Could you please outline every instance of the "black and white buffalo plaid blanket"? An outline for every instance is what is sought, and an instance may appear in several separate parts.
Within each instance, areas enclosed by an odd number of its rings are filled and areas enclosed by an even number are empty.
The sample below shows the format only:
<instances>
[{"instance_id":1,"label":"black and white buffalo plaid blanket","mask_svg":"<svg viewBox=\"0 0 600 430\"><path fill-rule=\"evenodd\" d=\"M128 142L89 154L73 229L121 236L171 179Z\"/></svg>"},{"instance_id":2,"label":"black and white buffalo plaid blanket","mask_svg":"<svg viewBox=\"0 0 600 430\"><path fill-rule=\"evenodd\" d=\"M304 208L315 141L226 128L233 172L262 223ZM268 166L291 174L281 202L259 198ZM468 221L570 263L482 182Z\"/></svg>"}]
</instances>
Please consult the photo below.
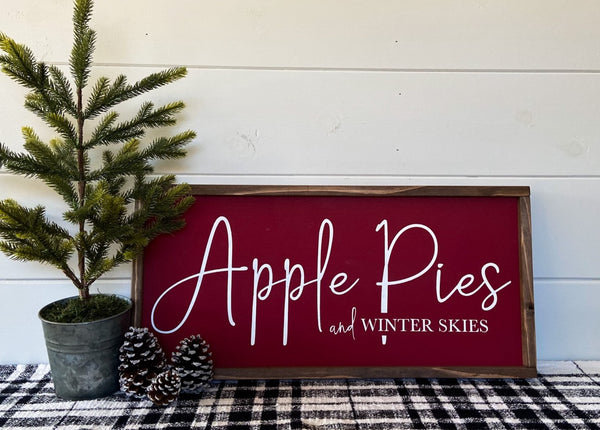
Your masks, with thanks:
<instances>
[{"instance_id":1,"label":"black and white buffalo plaid blanket","mask_svg":"<svg viewBox=\"0 0 600 430\"><path fill-rule=\"evenodd\" d=\"M543 374L533 379L424 379L216 381L199 395L183 395L174 403L165 407L154 406L149 401L130 398L121 393L100 400L75 402L61 400L55 396L47 365L19 365L15 366L0 366L0 427L14 429L33 427L40 429L154 429L158 428L181 429L197 428L234 429L537 429L600 429L600 374L578 368L579 372Z\"/></svg>"}]
</instances>

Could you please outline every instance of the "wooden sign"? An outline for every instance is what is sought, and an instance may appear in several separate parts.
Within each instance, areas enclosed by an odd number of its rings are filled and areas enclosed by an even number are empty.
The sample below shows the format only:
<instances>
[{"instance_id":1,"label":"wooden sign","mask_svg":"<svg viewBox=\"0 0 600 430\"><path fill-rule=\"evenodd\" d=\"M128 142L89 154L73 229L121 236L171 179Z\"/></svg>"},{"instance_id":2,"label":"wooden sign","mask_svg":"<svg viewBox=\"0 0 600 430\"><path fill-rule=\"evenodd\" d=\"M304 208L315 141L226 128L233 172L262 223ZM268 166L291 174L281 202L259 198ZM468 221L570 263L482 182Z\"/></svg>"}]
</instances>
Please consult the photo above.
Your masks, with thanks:
<instances>
[{"instance_id":1,"label":"wooden sign","mask_svg":"<svg viewBox=\"0 0 600 430\"><path fill-rule=\"evenodd\" d=\"M196 204L186 213L186 229L154 240L134 266L134 296L137 323L152 330L168 353L184 338L199 333L212 347L216 378L395 377L536 377L529 187L373 187L275 186L194 186Z\"/></svg>"}]
</instances>

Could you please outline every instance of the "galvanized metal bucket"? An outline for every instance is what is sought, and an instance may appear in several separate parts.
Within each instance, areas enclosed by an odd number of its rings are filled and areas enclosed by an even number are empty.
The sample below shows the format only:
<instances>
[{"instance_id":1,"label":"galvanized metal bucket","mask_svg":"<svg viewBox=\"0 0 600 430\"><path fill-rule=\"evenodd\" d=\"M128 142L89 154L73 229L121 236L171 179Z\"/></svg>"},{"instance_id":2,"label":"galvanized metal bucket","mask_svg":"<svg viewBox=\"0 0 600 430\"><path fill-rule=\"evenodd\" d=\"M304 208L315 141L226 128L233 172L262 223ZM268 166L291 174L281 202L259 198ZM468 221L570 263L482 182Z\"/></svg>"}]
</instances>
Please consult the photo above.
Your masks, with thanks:
<instances>
[{"instance_id":1,"label":"galvanized metal bucket","mask_svg":"<svg viewBox=\"0 0 600 430\"><path fill-rule=\"evenodd\" d=\"M97 321L82 323L59 323L48 321L41 317L44 311L50 304L40 310L38 315L42 323L53 381L56 395L61 398L71 400L93 399L110 395L119 389L118 374L118 363L119 349L123 342L123 336L130 324L131 302L129 309L112 317ZM73 298L67 298L54 303L67 301Z\"/></svg>"}]
</instances>

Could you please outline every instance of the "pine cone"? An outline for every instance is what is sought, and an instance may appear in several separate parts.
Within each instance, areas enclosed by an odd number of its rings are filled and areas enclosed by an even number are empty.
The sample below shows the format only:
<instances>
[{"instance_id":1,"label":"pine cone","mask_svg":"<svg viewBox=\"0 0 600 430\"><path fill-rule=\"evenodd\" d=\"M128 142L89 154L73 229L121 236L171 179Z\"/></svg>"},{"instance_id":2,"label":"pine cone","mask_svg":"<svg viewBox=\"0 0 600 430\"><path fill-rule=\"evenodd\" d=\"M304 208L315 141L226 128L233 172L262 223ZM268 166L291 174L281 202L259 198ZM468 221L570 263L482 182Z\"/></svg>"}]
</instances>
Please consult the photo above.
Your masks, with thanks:
<instances>
[{"instance_id":1,"label":"pine cone","mask_svg":"<svg viewBox=\"0 0 600 430\"><path fill-rule=\"evenodd\" d=\"M147 328L140 328L130 327L125 336L125 340L120 349L119 381L121 390L130 395L144 397L148 387L154 378L166 369L166 360L165 355L154 334L149 332Z\"/></svg>"},{"instance_id":2,"label":"pine cone","mask_svg":"<svg viewBox=\"0 0 600 430\"><path fill-rule=\"evenodd\" d=\"M176 400L179 394L181 386L181 379L176 370L172 369L163 372L156 376L147 389L147 396L155 405L164 406Z\"/></svg>"},{"instance_id":3,"label":"pine cone","mask_svg":"<svg viewBox=\"0 0 600 430\"><path fill-rule=\"evenodd\" d=\"M181 341L172 354L171 360L174 368L178 373L181 378L182 384L182 391L187 392L198 392L212 380L213 374L213 363L211 357L210 347L200 335L191 336Z\"/></svg>"}]
</instances>

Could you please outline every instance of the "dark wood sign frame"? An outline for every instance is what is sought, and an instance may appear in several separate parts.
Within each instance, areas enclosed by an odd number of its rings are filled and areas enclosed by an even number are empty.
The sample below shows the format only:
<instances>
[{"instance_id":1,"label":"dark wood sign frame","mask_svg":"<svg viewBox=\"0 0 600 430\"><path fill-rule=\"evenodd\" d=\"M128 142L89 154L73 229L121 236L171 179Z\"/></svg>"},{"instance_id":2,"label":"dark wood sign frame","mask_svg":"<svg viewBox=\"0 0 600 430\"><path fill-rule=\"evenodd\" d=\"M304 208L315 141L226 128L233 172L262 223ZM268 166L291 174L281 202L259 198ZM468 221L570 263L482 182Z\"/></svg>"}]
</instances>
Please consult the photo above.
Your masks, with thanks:
<instances>
[{"instance_id":1,"label":"dark wood sign frame","mask_svg":"<svg viewBox=\"0 0 600 430\"><path fill-rule=\"evenodd\" d=\"M533 282L531 238L530 187L450 186L281 186L193 185L192 190L195 197L211 196L370 196L402 198L407 197L451 197L455 198L472 197L508 197L516 199L518 216L518 261L520 281L520 304L522 359L522 365L512 366L427 366L363 366L359 367L345 366L292 366L223 368L215 367L215 379L304 378L371 378L394 377L473 377L477 378L518 377L537 377L534 319ZM143 258L138 258L133 264L132 297L134 304L134 322L138 327L142 322L142 305L144 294L144 267Z\"/></svg>"}]
</instances>

